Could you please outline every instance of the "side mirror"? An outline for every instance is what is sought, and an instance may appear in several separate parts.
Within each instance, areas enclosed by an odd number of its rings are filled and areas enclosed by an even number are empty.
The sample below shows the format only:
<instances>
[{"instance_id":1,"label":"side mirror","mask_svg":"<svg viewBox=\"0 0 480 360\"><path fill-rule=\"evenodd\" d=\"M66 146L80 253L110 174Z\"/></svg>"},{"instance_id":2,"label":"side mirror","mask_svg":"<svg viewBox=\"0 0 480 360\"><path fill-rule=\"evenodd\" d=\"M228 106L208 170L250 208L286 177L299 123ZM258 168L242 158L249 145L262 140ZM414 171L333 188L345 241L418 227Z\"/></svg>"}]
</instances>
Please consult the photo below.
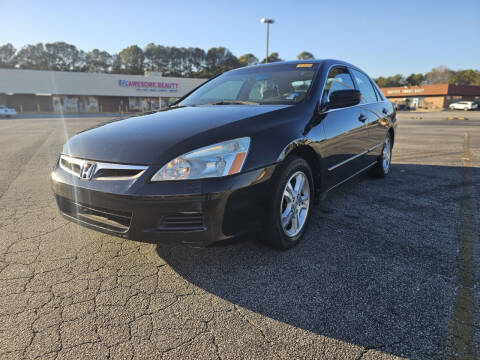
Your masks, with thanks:
<instances>
[{"instance_id":1,"label":"side mirror","mask_svg":"<svg viewBox=\"0 0 480 360\"><path fill-rule=\"evenodd\" d=\"M361 100L361 92L358 90L339 90L331 93L329 97L329 101L327 105L327 109L334 109L352 106L359 104Z\"/></svg>"}]
</instances>

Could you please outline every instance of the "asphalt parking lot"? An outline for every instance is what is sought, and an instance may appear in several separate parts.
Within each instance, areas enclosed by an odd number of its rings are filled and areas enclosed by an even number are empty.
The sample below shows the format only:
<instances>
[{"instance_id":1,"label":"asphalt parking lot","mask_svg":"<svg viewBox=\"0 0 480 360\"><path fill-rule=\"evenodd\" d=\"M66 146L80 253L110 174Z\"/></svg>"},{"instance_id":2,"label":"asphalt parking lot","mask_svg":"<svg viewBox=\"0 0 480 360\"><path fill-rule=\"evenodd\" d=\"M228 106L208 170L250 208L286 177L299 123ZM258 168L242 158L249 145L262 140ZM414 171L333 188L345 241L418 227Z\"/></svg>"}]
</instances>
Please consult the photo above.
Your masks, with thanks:
<instances>
[{"instance_id":1,"label":"asphalt parking lot","mask_svg":"<svg viewBox=\"0 0 480 360\"><path fill-rule=\"evenodd\" d=\"M478 112L400 113L391 172L385 180L374 180L363 175L336 189L321 205L316 207L304 241L296 248L286 252L275 251L261 245L253 237L234 244L203 249L142 243L114 237L89 230L68 222L59 215L48 183L50 171L66 138L83 129L108 120L104 118L0 119L0 359L7 359L170 359L390 359L474 359L480 356L480 116ZM455 120L448 117L465 117L469 120Z\"/></svg>"}]
</instances>

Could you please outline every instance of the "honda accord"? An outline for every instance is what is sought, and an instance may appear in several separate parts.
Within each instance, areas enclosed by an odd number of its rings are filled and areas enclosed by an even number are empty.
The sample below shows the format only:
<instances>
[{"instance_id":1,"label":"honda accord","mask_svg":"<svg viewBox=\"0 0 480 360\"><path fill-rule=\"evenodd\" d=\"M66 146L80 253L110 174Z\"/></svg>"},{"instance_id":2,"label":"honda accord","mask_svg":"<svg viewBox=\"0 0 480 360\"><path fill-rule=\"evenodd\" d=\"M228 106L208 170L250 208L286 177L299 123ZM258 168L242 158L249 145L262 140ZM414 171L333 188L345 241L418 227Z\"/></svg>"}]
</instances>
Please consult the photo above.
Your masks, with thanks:
<instances>
[{"instance_id":1,"label":"honda accord","mask_svg":"<svg viewBox=\"0 0 480 360\"><path fill-rule=\"evenodd\" d=\"M260 238L275 248L287 249L299 243L304 234L314 206L327 192L364 171L375 177L384 177L389 172L396 127L396 111L374 82L359 67L337 60L306 61L283 62L246 67L226 72L209 80L166 109L150 114L113 121L75 135L66 142L51 175L53 191L61 213L70 220L98 231L137 240L195 244L204 246L252 232L262 233Z\"/></svg>"}]
</instances>

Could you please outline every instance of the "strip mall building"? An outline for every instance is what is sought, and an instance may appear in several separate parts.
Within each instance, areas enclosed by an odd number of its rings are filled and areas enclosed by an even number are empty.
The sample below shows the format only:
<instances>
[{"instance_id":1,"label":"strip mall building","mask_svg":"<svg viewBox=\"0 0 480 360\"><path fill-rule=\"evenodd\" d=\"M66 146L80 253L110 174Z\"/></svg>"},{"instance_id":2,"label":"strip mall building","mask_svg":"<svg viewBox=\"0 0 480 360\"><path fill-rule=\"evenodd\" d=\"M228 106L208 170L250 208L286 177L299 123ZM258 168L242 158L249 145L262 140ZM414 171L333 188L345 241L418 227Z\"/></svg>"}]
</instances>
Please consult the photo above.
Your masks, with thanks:
<instances>
[{"instance_id":1,"label":"strip mall building","mask_svg":"<svg viewBox=\"0 0 480 360\"><path fill-rule=\"evenodd\" d=\"M150 72L143 75L133 75L67 72L30 70L0 69L0 105L5 105L20 112L71 112L75 113L90 112L133 112L153 110L165 107L169 101L183 96L204 82L204 79L163 77L158 73Z\"/></svg>"},{"instance_id":2,"label":"strip mall building","mask_svg":"<svg viewBox=\"0 0 480 360\"><path fill-rule=\"evenodd\" d=\"M469 100L471 101L480 98L480 86L441 84L434 85L413 86L397 87L391 87L381 88L384 95L391 101L395 103L403 103L407 105L411 108L438 109L448 108L451 103L463 100Z\"/></svg>"}]
</instances>

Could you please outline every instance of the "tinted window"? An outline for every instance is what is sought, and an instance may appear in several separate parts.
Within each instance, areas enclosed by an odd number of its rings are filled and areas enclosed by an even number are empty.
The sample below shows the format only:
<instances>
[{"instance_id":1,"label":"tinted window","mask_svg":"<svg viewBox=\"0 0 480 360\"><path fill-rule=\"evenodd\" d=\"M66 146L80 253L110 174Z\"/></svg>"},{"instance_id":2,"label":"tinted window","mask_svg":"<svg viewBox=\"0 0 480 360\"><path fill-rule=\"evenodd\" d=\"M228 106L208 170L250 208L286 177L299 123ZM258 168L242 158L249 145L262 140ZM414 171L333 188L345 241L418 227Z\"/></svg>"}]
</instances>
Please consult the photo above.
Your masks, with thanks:
<instances>
[{"instance_id":1,"label":"tinted window","mask_svg":"<svg viewBox=\"0 0 480 360\"><path fill-rule=\"evenodd\" d=\"M373 86L375 90L377 95L378 101L384 101L385 99L381 91L378 86L374 83L373 82Z\"/></svg>"},{"instance_id":2,"label":"tinted window","mask_svg":"<svg viewBox=\"0 0 480 360\"><path fill-rule=\"evenodd\" d=\"M329 101L329 96L332 92L340 90L350 90L354 89L354 85L351 76L346 68L339 67L332 69L329 73L325 86L323 97L323 102L325 103Z\"/></svg>"},{"instance_id":3,"label":"tinted window","mask_svg":"<svg viewBox=\"0 0 480 360\"><path fill-rule=\"evenodd\" d=\"M373 87L368 77L364 74L358 71L351 69L353 70L351 70L357 84L362 95L362 102L365 103L370 103L377 102L377 96Z\"/></svg>"},{"instance_id":4,"label":"tinted window","mask_svg":"<svg viewBox=\"0 0 480 360\"><path fill-rule=\"evenodd\" d=\"M254 66L231 71L223 74L205 84L196 90L178 104L184 106L210 104L222 101L237 101L254 102L260 104L294 104L303 100L312 84L317 66L316 64L305 64L309 66L299 66L296 64L282 64L276 65L272 64L267 66Z\"/></svg>"}]
</instances>

